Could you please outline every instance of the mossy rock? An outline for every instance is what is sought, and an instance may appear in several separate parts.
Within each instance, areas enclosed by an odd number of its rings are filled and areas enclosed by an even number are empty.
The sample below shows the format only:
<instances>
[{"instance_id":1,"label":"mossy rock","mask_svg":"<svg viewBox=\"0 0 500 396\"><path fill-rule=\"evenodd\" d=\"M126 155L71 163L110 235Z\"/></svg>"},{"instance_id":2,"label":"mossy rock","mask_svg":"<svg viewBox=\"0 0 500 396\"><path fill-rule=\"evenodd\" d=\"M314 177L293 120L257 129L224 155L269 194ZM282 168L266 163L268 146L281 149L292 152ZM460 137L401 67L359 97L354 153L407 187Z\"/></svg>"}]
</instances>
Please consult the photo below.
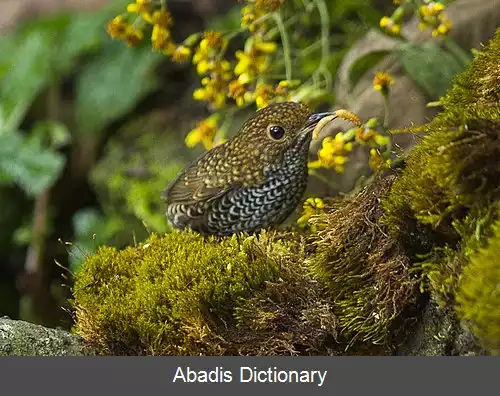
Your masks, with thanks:
<instances>
[{"instance_id":1,"label":"mossy rock","mask_svg":"<svg viewBox=\"0 0 500 396\"><path fill-rule=\"evenodd\" d=\"M334 301L333 310L337 317L344 336L352 343L356 340L386 345L404 327L401 321L403 312L417 303L417 278L410 273L410 261L401 243L390 234L380 221L384 213L381 202L389 192L396 177L393 173L379 177L356 196L348 197L312 220L318 231L310 239L316 247L316 253L308 260L314 275L324 282Z\"/></svg>"},{"instance_id":2,"label":"mossy rock","mask_svg":"<svg viewBox=\"0 0 500 396\"><path fill-rule=\"evenodd\" d=\"M325 339L335 331L335 321L327 300L323 298L318 283L309 277L305 268L300 265L304 254L301 238L290 241L278 241L273 234L263 233L258 236L237 236L223 239L205 238L190 232L173 232L163 236L153 235L142 244L119 251L110 247L104 247L87 260L81 271L76 276L74 289L77 323L75 330L103 354L201 355L244 354L283 354L296 353L300 350L312 354L325 352Z\"/></svg>"},{"instance_id":3,"label":"mossy rock","mask_svg":"<svg viewBox=\"0 0 500 396\"><path fill-rule=\"evenodd\" d=\"M490 291L476 294L483 286L479 280L489 273L494 284L494 272L500 264L490 259L496 256L484 248L493 230L492 225L498 217L498 204L500 197L500 73L500 30L493 41L481 52L477 53L474 61L467 71L457 76L453 87L442 100L444 110L428 124L413 130L429 132L408 156L404 170L395 182L388 196L383 202L385 212L382 223L388 226L393 236L403 242L412 261L414 270L421 274L422 290L430 293L431 301L447 312L454 311L458 300L460 317L455 316L456 326L470 328L465 321L459 322L462 317L473 323L472 329L486 349L485 353L496 353L500 340L494 318L485 319L483 308L488 305L490 312L500 312L500 304ZM478 259L483 255L490 258L483 269L478 266ZM469 275L474 272L483 274L473 280ZM494 238L488 249L495 249Z\"/></svg>"},{"instance_id":4,"label":"mossy rock","mask_svg":"<svg viewBox=\"0 0 500 396\"><path fill-rule=\"evenodd\" d=\"M478 337L482 345L493 354L500 355L500 219L492 225L493 234L486 247L480 249L470 258L470 262L464 270L460 280L457 295L457 309L460 316L470 322L474 332Z\"/></svg>"}]
</instances>

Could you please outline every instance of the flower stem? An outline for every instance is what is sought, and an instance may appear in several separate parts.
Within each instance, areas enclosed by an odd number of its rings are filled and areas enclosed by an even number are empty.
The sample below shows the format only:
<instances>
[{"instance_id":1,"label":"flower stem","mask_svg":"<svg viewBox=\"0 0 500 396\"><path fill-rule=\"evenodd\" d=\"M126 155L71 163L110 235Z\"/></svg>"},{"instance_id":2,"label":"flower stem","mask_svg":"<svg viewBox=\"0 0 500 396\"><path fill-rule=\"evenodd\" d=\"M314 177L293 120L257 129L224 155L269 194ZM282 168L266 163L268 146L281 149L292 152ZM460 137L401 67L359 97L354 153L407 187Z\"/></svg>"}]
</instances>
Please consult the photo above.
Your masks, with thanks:
<instances>
[{"instance_id":1,"label":"flower stem","mask_svg":"<svg viewBox=\"0 0 500 396\"><path fill-rule=\"evenodd\" d=\"M283 48L284 57L285 61L285 72L287 80L292 80L292 63L291 58L289 38L282 20L281 16L279 12L274 14L274 18L277 26L280 32Z\"/></svg>"},{"instance_id":2,"label":"flower stem","mask_svg":"<svg viewBox=\"0 0 500 396\"><path fill-rule=\"evenodd\" d=\"M314 0L314 1L319 12L321 25L321 41L322 55L320 64L317 70L317 72L321 74L325 80L327 90L331 90L333 85L332 77L328 69L328 62L330 55L330 51L329 47L330 43L329 38L329 19L328 10L324 1L325 0Z\"/></svg>"},{"instance_id":3,"label":"flower stem","mask_svg":"<svg viewBox=\"0 0 500 396\"><path fill-rule=\"evenodd\" d=\"M387 92L384 95L383 93L384 109L384 114L383 129L387 131L389 123L390 110L389 101L389 96Z\"/></svg>"}]
</instances>

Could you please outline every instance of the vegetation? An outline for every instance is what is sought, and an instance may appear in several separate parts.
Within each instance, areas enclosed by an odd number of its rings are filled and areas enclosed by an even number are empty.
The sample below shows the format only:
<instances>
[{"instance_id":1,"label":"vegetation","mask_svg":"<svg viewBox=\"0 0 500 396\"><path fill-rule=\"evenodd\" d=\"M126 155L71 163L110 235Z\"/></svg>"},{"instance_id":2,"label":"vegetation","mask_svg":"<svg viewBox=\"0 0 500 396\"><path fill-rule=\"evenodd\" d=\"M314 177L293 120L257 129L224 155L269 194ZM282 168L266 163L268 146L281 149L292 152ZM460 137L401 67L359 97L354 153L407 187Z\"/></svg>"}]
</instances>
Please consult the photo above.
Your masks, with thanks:
<instances>
[{"instance_id":1,"label":"vegetation","mask_svg":"<svg viewBox=\"0 0 500 396\"><path fill-rule=\"evenodd\" d=\"M88 341L100 343L103 352L118 352L110 346L119 343L121 353L186 353L235 354L283 353L306 354L339 353L347 347L350 353L367 353L367 345L381 344L381 349L368 349L375 353L388 353L398 347L403 332L419 314L418 282L443 309L458 306L454 321L464 318L470 322L483 347L490 353L497 353L499 344L495 313L499 311L495 290L497 286L495 252L498 234L497 214L499 169L497 163L500 147L497 97L500 90L500 80L472 70L490 71L498 57L499 34L481 54L477 55L470 69L457 78L454 86L443 100L444 111L425 127L430 133L409 154L403 169L380 172L372 183L353 196L331 203L307 220L315 227L300 238L291 231L278 236L236 237L220 240L215 250L212 241L187 233L171 233L161 237L153 236L145 244L119 252L108 247L89 258L76 278L77 329ZM488 79L490 89L482 90L481 84L469 83L474 91L467 93L459 83L467 77L478 80ZM474 104L475 111L465 106L468 117L458 116L457 106L463 106L465 99ZM248 340L245 330L254 332L245 350L239 348L241 340ZM227 266L241 268L239 273L227 272ZM178 318L173 313L189 301ZM303 302L296 306L292 301L300 295ZM153 320L159 322L160 329L152 324ZM482 111L496 106L496 111ZM172 286L173 274L178 283Z\"/></svg>"},{"instance_id":2,"label":"vegetation","mask_svg":"<svg viewBox=\"0 0 500 396\"><path fill-rule=\"evenodd\" d=\"M0 257L25 276L17 280L23 295L18 307L14 279L0 290L3 313L54 326L61 324L61 306L70 294L73 317L65 320L101 354L225 354L261 355L394 354L420 320L428 297L450 327L471 328L482 352L500 353L497 251L499 247L500 113L500 34L483 50L475 52L473 62L447 35L452 28L444 2L399 0L394 11L377 9L367 1L245 1L209 26L194 20L181 26L168 2L140 0L130 3L118 0L97 13L62 13L23 24L0 41L0 201L5 209L0 215ZM188 161L231 136L249 112L280 100L303 100L316 109L331 107L336 98L331 94L337 67L352 43L372 26L400 39L394 51L406 71L442 111L428 124L394 132L388 129L389 112L399 110L388 95L398 82L383 69L369 77L385 102L385 119L368 119L359 127L324 138L317 154L308 165L313 178L321 167L335 173L349 172L353 152L366 149L374 176L346 197L308 197L297 223L279 232L207 240L194 233L171 231L163 216L159 193ZM411 13L418 17L422 28L443 39L443 45L407 43L400 26ZM393 148L393 133L427 134L409 154L397 158ZM356 63L350 77L356 82L386 54L371 53ZM110 40L109 35L130 45Z\"/></svg>"}]
</instances>

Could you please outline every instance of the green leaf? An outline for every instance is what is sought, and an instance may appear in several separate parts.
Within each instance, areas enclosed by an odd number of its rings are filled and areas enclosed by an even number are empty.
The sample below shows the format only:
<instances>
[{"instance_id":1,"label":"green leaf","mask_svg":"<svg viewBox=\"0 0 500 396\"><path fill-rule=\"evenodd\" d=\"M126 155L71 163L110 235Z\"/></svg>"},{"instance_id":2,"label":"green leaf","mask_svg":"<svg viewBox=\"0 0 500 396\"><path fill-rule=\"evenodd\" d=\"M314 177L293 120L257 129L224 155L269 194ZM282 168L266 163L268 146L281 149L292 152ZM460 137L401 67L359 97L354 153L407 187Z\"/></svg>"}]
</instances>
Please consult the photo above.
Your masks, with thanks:
<instances>
[{"instance_id":1,"label":"green leaf","mask_svg":"<svg viewBox=\"0 0 500 396\"><path fill-rule=\"evenodd\" d=\"M106 37L104 30L105 21L110 17L110 9L100 12L87 14L77 13L61 13L29 21L10 34L0 39L0 111L3 123L2 127L8 130L14 130L18 129L30 105L41 90L62 74L68 73L72 68L79 55L87 51L100 47Z\"/></svg>"},{"instance_id":2,"label":"green leaf","mask_svg":"<svg viewBox=\"0 0 500 396\"><path fill-rule=\"evenodd\" d=\"M44 189L55 183L61 173L65 163L64 157L59 153L42 146L40 139L26 139L18 132L5 132L0 137L0 180L4 183L15 183L21 186L26 193L33 196L40 194Z\"/></svg>"},{"instance_id":3,"label":"green leaf","mask_svg":"<svg viewBox=\"0 0 500 396\"><path fill-rule=\"evenodd\" d=\"M109 39L105 31L106 22L111 18L113 14L108 8L104 10L96 13L78 13L72 14L60 44L55 54L55 58L58 64L57 67L63 72L69 72L80 56L86 53L100 49Z\"/></svg>"},{"instance_id":4,"label":"green leaf","mask_svg":"<svg viewBox=\"0 0 500 396\"><path fill-rule=\"evenodd\" d=\"M76 118L80 134L94 134L99 132L110 122L124 115L130 110L145 96L158 86L158 82L154 72L155 66L166 57L152 52L150 47L145 47L138 49L131 49L120 42L114 42L104 48L103 54L87 65L77 79L76 104Z\"/></svg>"},{"instance_id":5,"label":"green leaf","mask_svg":"<svg viewBox=\"0 0 500 396\"><path fill-rule=\"evenodd\" d=\"M3 123L2 127L8 130L17 129L22 121L24 115L34 98L47 81L51 74L50 59L47 55L52 41L50 35L39 34L27 36L23 41L16 38L9 37L7 42L3 42L0 46L0 51L12 46L11 51L8 56L4 53L0 60L0 110L2 114Z\"/></svg>"},{"instance_id":6,"label":"green leaf","mask_svg":"<svg viewBox=\"0 0 500 396\"><path fill-rule=\"evenodd\" d=\"M451 53L441 48L435 43L430 42L422 44L405 43L400 45L396 51L405 70L422 89L433 99L437 99L444 95L452 80L455 75L463 71L464 67Z\"/></svg>"}]
</instances>

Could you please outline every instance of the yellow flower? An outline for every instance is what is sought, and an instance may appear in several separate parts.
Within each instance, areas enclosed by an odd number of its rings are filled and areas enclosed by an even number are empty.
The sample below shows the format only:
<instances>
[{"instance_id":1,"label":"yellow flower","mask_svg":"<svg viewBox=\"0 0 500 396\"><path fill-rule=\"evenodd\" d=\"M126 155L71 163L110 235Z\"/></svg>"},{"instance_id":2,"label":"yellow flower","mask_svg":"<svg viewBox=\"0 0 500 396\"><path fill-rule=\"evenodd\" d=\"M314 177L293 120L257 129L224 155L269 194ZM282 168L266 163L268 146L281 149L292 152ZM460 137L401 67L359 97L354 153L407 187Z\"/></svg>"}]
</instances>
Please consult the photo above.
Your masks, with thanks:
<instances>
[{"instance_id":1,"label":"yellow flower","mask_svg":"<svg viewBox=\"0 0 500 396\"><path fill-rule=\"evenodd\" d=\"M200 42L194 54L192 61L196 67L198 75L203 75L213 71L219 67L223 68L225 73L230 70L230 66L228 62L219 60L220 54L227 46L227 40L223 38L221 34L217 32L205 32L204 37ZM227 63L228 67L225 67Z\"/></svg>"},{"instance_id":2,"label":"yellow flower","mask_svg":"<svg viewBox=\"0 0 500 396\"><path fill-rule=\"evenodd\" d=\"M126 35L127 27L129 26L122 16L117 16L107 24L107 31L109 35L113 38L122 39L124 39Z\"/></svg>"},{"instance_id":3,"label":"yellow flower","mask_svg":"<svg viewBox=\"0 0 500 396\"><path fill-rule=\"evenodd\" d=\"M154 25L153 28L151 38L153 50L158 51L167 49L168 44L170 41L170 31L166 28L160 25Z\"/></svg>"},{"instance_id":4,"label":"yellow flower","mask_svg":"<svg viewBox=\"0 0 500 396\"><path fill-rule=\"evenodd\" d=\"M425 17L433 17L437 16L446 8L445 5L439 2L430 2L430 3L423 5L420 6L419 9L420 14Z\"/></svg>"},{"instance_id":5,"label":"yellow flower","mask_svg":"<svg viewBox=\"0 0 500 396\"><path fill-rule=\"evenodd\" d=\"M308 225L310 218L314 215L322 211L325 207L324 201L320 198L308 198L303 205L303 212L301 216L297 221L297 223L300 227L304 227Z\"/></svg>"},{"instance_id":6,"label":"yellow flower","mask_svg":"<svg viewBox=\"0 0 500 396\"><path fill-rule=\"evenodd\" d=\"M371 148L370 151L369 166L374 170L378 170L378 169L387 167L391 165L392 161L390 158L384 158L383 154L382 154L375 148Z\"/></svg>"},{"instance_id":7,"label":"yellow flower","mask_svg":"<svg viewBox=\"0 0 500 396\"><path fill-rule=\"evenodd\" d=\"M134 47L136 46L142 41L143 37L143 32L133 26L129 25L126 30L125 35L125 39L127 43L130 47Z\"/></svg>"},{"instance_id":8,"label":"yellow flower","mask_svg":"<svg viewBox=\"0 0 500 396\"><path fill-rule=\"evenodd\" d=\"M154 11L149 22L150 23L155 25L159 25L166 28L169 28L173 26L173 18L171 13L167 10L156 10L158 11Z\"/></svg>"},{"instance_id":9,"label":"yellow flower","mask_svg":"<svg viewBox=\"0 0 500 396\"><path fill-rule=\"evenodd\" d=\"M213 144L214 138L217 132L217 127L219 119L219 115L215 113L198 123L197 127L189 132L185 139L185 143L187 147L192 148L196 146L197 144L202 143L205 149L208 150L212 148Z\"/></svg>"},{"instance_id":10,"label":"yellow flower","mask_svg":"<svg viewBox=\"0 0 500 396\"><path fill-rule=\"evenodd\" d=\"M278 10L285 2L287 0L255 0L256 7L264 10L268 12L274 12Z\"/></svg>"},{"instance_id":11,"label":"yellow flower","mask_svg":"<svg viewBox=\"0 0 500 396\"><path fill-rule=\"evenodd\" d=\"M265 26L262 22L257 25L257 21L261 19L266 13L263 9L255 6L255 4L249 4L242 8L241 27L244 28L248 28L251 33L253 33L258 29L256 28L261 28Z\"/></svg>"},{"instance_id":12,"label":"yellow flower","mask_svg":"<svg viewBox=\"0 0 500 396\"><path fill-rule=\"evenodd\" d=\"M268 84L258 84L255 90L255 100L257 108L260 109L266 107L270 104L270 102L274 97L274 92L272 86Z\"/></svg>"},{"instance_id":13,"label":"yellow flower","mask_svg":"<svg viewBox=\"0 0 500 396\"><path fill-rule=\"evenodd\" d=\"M274 42L270 41L266 42L260 39L256 39L253 44L253 48L257 51L267 54L272 54L276 52L277 50L277 44Z\"/></svg>"},{"instance_id":14,"label":"yellow flower","mask_svg":"<svg viewBox=\"0 0 500 396\"><path fill-rule=\"evenodd\" d=\"M151 4L151 0L136 0L135 3L131 3L127 5L127 12L136 14L141 15L142 18L146 20L150 19Z\"/></svg>"},{"instance_id":15,"label":"yellow flower","mask_svg":"<svg viewBox=\"0 0 500 396\"><path fill-rule=\"evenodd\" d=\"M176 62L176 61L173 57L174 54L178 47L173 41L169 40L166 44L164 49L162 51L164 55L170 56L173 61Z\"/></svg>"},{"instance_id":16,"label":"yellow flower","mask_svg":"<svg viewBox=\"0 0 500 396\"><path fill-rule=\"evenodd\" d=\"M373 87L384 95L388 94L389 86L394 83L394 80L390 74L383 72L377 72L374 77L373 82Z\"/></svg>"},{"instance_id":17,"label":"yellow flower","mask_svg":"<svg viewBox=\"0 0 500 396\"><path fill-rule=\"evenodd\" d=\"M445 18L441 18L441 22L436 29L433 30L432 34L434 37L439 36L443 36L447 35L450 31L452 27L452 21Z\"/></svg>"},{"instance_id":18,"label":"yellow flower","mask_svg":"<svg viewBox=\"0 0 500 396\"><path fill-rule=\"evenodd\" d=\"M238 80L234 80L229 83L229 87L228 96L232 98L236 101L236 106L240 107L244 106L246 104L245 95L248 91L244 84L241 84Z\"/></svg>"},{"instance_id":19,"label":"yellow flower","mask_svg":"<svg viewBox=\"0 0 500 396\"><path fill-rule=\"evenodd\" d=\"M239 77L240 82L243 84L253 80L257 76L265 72L269 67L270 63L268 57L263 55L256 55L252 50L252 53L247 53L239 50L234 54L238 60L238 62L234 69L234 73Z\"/></svg>"},{"instance_id":20,"label":"yellow flower","mask_svg":"<svg viewBox=\"0 0 500 396\"><path fill-rule=\"evenodd\" d=\"M401 25L397 23L396 23L390 18L386 16L382 17L379 23L380 27L385 30L389 34L397 36L400 35L401 29Z\"/></svg>"},{"instance_id":21,"label":"yellow flower","mask_svg":"<svg viewBox=\"0 0 500 396\"><path fill-rule=\"evenodd\" d=\"M376 130L369 128L357 128L355 134L356 141L357 141L363 144L371 141L375 138L376 134Z\"/></svg>"},{"instance_id":22,"label":"yellow flower","mask_svg":"<svg viewBox=\"0 0 500 396\"><path fill-rule=\"evenodd\" d=\"M348 160L347 154L352 151L353 146L352 142L347 142L343 133L339 132L334 138L330 137L326 137L322 142L322 147L318 152L318 160L309 162L308 167L311 169L323 168L330 169L334 169L337 173L342 173L344 169L344 165Z\"/></svg>"},{"instance_id":23,"label":"yellow flower","mask_svg":"<svg viewBox=\"0 0 500 396\"><path fill-rule=\"evenodd\" d=\"M177 63L184 63L188 61L191 54L191 49L183 45L180 45L176 47L171 56L173 61Z\"/></svg>"},{"instance_id":24,"label":"yellow flower","mask_svg":"<svg viewBox=\"0 0 500 396\"><path fill-rule=\"evenodd\" d=\"M206 48L208 49L212 49L219 50L224 49L227 44L227 40L223 38L221 33L220 32L212 31L208 31L204 32L204 38L200 44L201 46Z\"/></svg>"},{"instance_id":25,"label":"yellow flower","mask_svg":"<svg viewBox=\"0 0 500 396\"><path fill-rule=\"evenodd\" d=\"M211 73L211 77L206 77L202 79L202 83L203 87L196 89L193 93L193 97L195 100L204 101L208 103L216 109L222 108L226 103L226 98L228 86L226 78L228 77L223 70L220 68Z\"/></svg>"}]
</instances>

